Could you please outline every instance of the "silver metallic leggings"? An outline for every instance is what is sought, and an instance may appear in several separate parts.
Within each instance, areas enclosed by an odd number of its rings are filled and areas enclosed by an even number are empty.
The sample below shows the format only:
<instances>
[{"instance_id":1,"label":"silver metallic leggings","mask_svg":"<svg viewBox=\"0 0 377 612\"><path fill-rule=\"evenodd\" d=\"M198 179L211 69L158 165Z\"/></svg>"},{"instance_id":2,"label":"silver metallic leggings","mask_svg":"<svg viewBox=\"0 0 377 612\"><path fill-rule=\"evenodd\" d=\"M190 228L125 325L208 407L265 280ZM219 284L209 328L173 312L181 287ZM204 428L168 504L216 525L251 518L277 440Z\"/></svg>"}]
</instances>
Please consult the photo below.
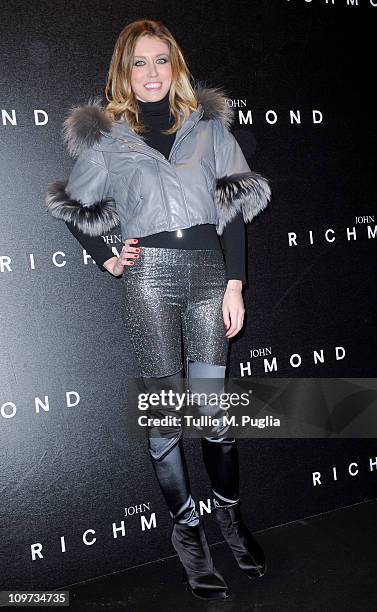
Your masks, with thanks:
<instances>
[{"instance_id":1,"label":"silver metallic leggings","mask_svg":"<svg viewBox=\"0 0 377 612\"><path fill-rule=\"evenodd\" d=\"M221 250L190 250L153 247L140 247L140 258L135 260L134 266L129 266L124 273L125 293L123 314L142 377L161 377L170 375L182 369L182 347L185 358L210 364L226 366L228 342L225 336L222 312L222 302L226 285L225 261Z\"/></svg>"},{"instance_id":2,"label":"silver metallic leggings","mask_svg":"<svg viewBox=\"0 0 377 612\"><path fill-rule=\"evenodd\" d=\"M222 250L189 250L154 247L140 247L140 258L124 272L125 293L123 316L147 391L159 391L165 387L180 392L184 373L182 355L184 355L186 376L190 381L190 391L201 391L200 378L213 379L211 391L220 394L224 392L224 380L228 350L228 342L225 336L222 312L222 305L226 282L225 265ZM198 516L190 488L181 439L182 433L180 428L164 430L160 427L158 432L148 431L148 447L157 477L173 518L177 522L193 525L198 522ZM235 504L238 499L238 468L236 444L234 439L226 438L226 429L212 430L202 441L204 463L210 477L216 504ZM215 405L203 406L199 409L201 413L217 417L222 408ZM170 411L166 408L155 411L155 416L163 416Z\"/></svg>"}]
</instances>

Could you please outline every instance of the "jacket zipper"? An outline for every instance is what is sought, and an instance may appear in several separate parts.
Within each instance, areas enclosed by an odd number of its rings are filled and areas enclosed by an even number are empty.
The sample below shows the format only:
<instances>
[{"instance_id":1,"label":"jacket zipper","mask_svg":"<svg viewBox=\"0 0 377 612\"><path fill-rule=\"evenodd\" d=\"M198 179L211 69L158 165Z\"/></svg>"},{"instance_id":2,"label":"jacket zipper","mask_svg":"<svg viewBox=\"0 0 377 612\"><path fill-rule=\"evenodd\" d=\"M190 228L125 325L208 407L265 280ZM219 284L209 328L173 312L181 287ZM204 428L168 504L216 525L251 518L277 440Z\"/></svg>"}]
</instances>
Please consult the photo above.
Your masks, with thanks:
<instances>
[{"instance_id":1,"label":"jacket zipper","mask_svg":"<svg viewBox=\"0 0 377 612\"><path fill-rule=\"evenodd\" d=\"M175 144L172 148L169 155L168 159L161 153L155 149L154 149L145 143L141 142L141 143L108 135L108 134L101 132L104 135L126 143L133 142L133 144L128 146L131 150L133 146L138 145L147 147L153 151L156 151L156 153L152 153L151 151L141 151L144 153L158 160L167 164L172 168L171 160L173 151L175 151L182 141L192 130L197 124L202 117L204 113L204 109L203 109L195 122L191 127ZM189 220L191 222L190 216L188 211L188 207L185 195L181 181L179 176L177 172L177 177L185 206L186 208L186 213Z\"/></svg>"},{"instance_id":2,"label":"jacket zipper","mask_svg":"<svg viewBox=\"0 0 377 612\"><path fill-rule=\"evenodd\" d=\"M173 146L170 152L168 160L169 158L169 161L172 157L172 153L176 150L178 146L182 141L192 130L197 124L202 117L204 113L204 111L203 109L201 113L195 122L191 127Z\"/></svg>"}]
</instances>

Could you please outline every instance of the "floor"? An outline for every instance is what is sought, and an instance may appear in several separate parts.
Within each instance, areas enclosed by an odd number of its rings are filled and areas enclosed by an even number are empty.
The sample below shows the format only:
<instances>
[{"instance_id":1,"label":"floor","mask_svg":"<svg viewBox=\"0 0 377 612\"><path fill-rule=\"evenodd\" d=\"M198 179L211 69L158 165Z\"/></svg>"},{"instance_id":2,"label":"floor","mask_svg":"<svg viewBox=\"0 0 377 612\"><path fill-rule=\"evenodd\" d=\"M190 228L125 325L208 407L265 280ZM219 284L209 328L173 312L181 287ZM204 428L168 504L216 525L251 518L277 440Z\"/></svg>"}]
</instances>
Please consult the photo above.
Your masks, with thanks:
<instances>
[{"instance_id":1,"label":"floor","mask_svg":"<svg viewBox=\"0 0 377 612\"><path fill-rule=\"evenodd\" d=\"M70 592L70 610L124 609L134 612L174 612L203 610L213 612L219 610L226 612L265 611L357 611L368 612L377 610L377 556L376 552L377 534L377 499L284 525L255 534L264 549L268 563L268 570L262 578L251 580L239 570L227 545L223 542L212 546L211 551L217 567L226 578L231 590L231 597L224 601L211 603L194 598L182 582L180 569L176 556L88 582L64 588Z\"/></svg>"}]
</instances>

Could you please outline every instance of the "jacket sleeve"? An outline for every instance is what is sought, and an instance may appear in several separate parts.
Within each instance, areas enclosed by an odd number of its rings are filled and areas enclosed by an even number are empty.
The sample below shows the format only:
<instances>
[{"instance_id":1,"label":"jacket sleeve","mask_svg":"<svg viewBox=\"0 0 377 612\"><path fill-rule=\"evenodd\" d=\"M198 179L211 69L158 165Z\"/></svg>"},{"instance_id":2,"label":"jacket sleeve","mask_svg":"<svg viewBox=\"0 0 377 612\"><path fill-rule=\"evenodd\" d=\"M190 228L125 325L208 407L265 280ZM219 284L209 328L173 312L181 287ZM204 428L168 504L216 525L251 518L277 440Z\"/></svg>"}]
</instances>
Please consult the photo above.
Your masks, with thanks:
<instances>
[{"instance_id":1,"label":"jacket sleeve","mask_svg":"<svg viewBox=\"0 0 377 612\"><path fill-rule=\"evenodd\" d=\"M225 226L235 217L238 212L242 211L244 222L248 223L260 212L266 207L271 197L271 191L268 180L260 174L251 170L236 139L222 121L216 119L214 133L214 145L216 169L216 179L215 198L219 219L216 228L218 235L222 235Z\"/></svg>"},{"instance_id":2,"label":"jacket sleeve","mask_svg":"<svg viewBox=\"0 0 377 612\"><path fill-rule=\"evenodd\" d=\"M103 235L120 223L116 210L116 206L109 174L102 152L88 147L81 151L75 162L70 175L68 181L56 181L49 183L45 201L47 209L55 218L71 223L83 233L93 237Z\"/></svg>"}]
</instances>

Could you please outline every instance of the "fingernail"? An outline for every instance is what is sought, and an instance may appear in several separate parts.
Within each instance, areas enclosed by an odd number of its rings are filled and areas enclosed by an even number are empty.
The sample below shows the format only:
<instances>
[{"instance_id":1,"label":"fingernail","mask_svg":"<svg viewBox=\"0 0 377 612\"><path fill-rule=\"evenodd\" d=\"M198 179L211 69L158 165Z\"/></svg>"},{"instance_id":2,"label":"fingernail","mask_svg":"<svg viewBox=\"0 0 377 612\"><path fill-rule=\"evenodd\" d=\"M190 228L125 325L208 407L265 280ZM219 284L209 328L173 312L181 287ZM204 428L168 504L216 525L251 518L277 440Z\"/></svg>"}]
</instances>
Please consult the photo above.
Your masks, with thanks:
<instances>
[{"instance_id":1,"label":"fingernail","mask_svg":"<svg viewBox=\"0 0 377 612\"><path fill-rule=\"evenodd\" d=\"M134 262L132 261L131 260L130 265L134 265Z\"/></svg>"},{"instance_id":2,"label":"fingernail","mask_svg":"<svg viewBox=\"0 0 377 612\"><path fill-rule=\"evenodd\" d=\"M136 253L134 257L137 258L140 256L137 254Z\"/></svg>"},{"instance_id":3,"label":"fingernail","mask_svg":"<svg viewBox=\"0 0 377 612\"><path fill-rule=\"evenodd\" d=\"M134 244L135 243L139 241L137 239L133 239Z\"/></svg>"},{"instance_id":4,"label":"fingernail","mask_svg":"<svg viewBox=\"0 0 377 612\"><path fill-rule=\"evenodd\" d=\"M140 252L140 248L137 248L136 251L138 254Z\"/></svg>"}]
</instances>

